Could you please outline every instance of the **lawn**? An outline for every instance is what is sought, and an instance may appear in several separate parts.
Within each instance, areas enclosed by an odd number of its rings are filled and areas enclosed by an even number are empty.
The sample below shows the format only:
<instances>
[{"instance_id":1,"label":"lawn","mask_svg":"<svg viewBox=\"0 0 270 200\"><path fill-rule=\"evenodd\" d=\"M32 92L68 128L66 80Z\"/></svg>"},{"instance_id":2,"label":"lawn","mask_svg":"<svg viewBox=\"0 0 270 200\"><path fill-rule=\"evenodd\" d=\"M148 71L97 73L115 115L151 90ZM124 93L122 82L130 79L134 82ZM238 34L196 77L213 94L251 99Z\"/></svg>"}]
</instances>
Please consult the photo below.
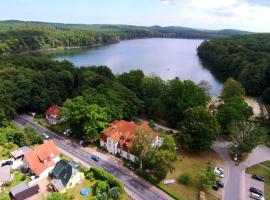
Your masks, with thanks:
<instances>
[{"instance_id":1,"label":"lawn","mask_svg":"<svg viewBox=\"0 0 270 200\"><path fill-rule=\"evenodd\" d=\"M162 186L167 188L187 200L197 200L198 198L199 193L200 189L200 185L199 172L204 168L208 166L210 166L214 167L215 165L222 166L223 166L223 162L219 157L214 151L210 151L206 152L198 153L199 152L194 153L188 152L182 153L178 156L178 160L175 163L175 170L173 173L169 173L166 178L167 179L174 179L177 181L177 179L180 175L184 173L188 173L189 174L191 178L190 183L186 186L182 184L177 182L177 183L168 185L161 184ZM206 196L207 200L217 200L218 198L208 192L207 191ZM210 192L213 193L215 192Z\"/></svg>"},{"instance_id":2,"label":"lawn","mask_svg":"<svg viewBox=\"0 0 270 200\"><path fill-rule=\"evenodd\" d=\"M246 169L246 173L253 174L255 174L260 175L264 177L266 182L265 183L264 194L265 192L265 198L266 200L270 200L270 171L269 171L261 166L259 165L255 165L251 167ZM261 163L261 164L266 166L269 167L270 165L270 161L265 162Z\"/></svg>"}]
</instances>

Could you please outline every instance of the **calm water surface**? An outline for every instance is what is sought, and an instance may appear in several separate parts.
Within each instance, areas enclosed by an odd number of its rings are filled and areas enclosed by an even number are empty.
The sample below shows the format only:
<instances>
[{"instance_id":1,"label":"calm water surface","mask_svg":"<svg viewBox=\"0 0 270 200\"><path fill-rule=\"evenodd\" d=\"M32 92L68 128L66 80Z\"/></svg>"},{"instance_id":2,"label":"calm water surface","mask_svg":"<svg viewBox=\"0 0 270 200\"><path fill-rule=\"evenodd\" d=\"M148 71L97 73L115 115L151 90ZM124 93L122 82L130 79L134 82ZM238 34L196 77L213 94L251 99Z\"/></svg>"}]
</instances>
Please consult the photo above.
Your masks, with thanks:
<instances>
[{"instance_id":1,"label":"calm water surface","mask_svg":"<svg viewBox=\"0 0 270 200\"><path fill-rule=\"evenodd\" d=\"M54 53L55 59L61 61L66 59L71 62L76 66L107 65L116 74L127 72L133 69L140 69L147 75L157 75L166 80L178 77L183 80L189 79L197 83L203 80L207 81L212 85L211 94L214 95L218 95L222 87L222 85L208 70L203 67L196 53L196 49L204 40L190 39L137 39L133 40L122 41L119 43L95 48L80 50L68 50Z\"/></svg>"}]
</instances>

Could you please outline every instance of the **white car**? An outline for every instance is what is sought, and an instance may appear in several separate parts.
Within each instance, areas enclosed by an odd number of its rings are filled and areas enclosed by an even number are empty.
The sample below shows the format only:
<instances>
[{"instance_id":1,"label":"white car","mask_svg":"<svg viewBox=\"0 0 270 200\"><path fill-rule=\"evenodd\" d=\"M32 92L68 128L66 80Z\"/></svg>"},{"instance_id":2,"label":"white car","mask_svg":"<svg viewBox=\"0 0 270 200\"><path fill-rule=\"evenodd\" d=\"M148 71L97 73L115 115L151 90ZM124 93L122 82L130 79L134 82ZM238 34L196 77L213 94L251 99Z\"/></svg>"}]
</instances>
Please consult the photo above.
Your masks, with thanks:
<instances>
[{"instance_id":1,"label":"white car","mask_svg":"<svg viewBox=\"0 0 270 200\"><path fill-rule=\"evenodd\" d=\"M49 136L45 133L41 134L43 135L45 139L49 139Z\"/></svg>"},{"instance_id":2,"label":"white car","mask_svg":"<svg viewBox=\"0 0 270 200\"><path fill-rule=\"evenodd\" d=\"M72 133L71 129L67 129L66 132L65 130L63 134L66 136L70 136L71 132Z\"/></svg>"},{"instance_id":3,"label":"white car","mask_svg":"<svg viewBox=\"0 0 270 200\"><path fill-rule=\"evenodd\" d=\"M223 178L224 176L224 169L223 169L219 167L215 167L214 169L214 173L220 177Z\"/></svg>"},{"instance_id":4,"label":"white car","mask_svg":"<svg viewBox=\"0 0 270 200\"><path fill-rule=\"evenodd\" d=\"M255 193L251 193L250 196L252 199L261 200L265 200L265 198L264 197L260 195Z\"/></svg>"}]
</instances>

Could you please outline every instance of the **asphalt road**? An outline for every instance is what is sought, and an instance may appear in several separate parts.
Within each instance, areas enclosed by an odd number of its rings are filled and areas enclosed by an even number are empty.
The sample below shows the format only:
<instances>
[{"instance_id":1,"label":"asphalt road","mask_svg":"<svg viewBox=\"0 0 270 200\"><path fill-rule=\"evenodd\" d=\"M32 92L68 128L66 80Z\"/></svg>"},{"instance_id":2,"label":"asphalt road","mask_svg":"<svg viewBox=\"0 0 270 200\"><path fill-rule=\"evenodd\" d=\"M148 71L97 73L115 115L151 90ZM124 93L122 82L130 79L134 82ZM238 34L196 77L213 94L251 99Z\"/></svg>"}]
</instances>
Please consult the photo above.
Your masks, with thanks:
<instances>
[{"instance_id":1,"label":"asphalt road","mask_svg":"<svg viewBox=\"0 0 270 200\"><path fill-rule=\"evenodd\" d=\"M57 146L70 154L83 162L88 164L92 166L96 166L104 169L122 181L125 186L126 191L133 199L138 200L172 200L172 198L165 193L136 175L131 171L121 166L116 166L108 161L104 161L96 162L90 159L91 153L84 150L77 144L69 141L57 135L43 127L27 119L22 116L20 116L13 120L19 124L23 126L30 124L37 129L40 134L45 133L54 141Z\"/></svg>"},{"instance_id":2,"label":"asphalt road","mask_svg":"<svg viewBox=\"0 0 270 200\"><path fill-rule=\"evenodd\" d=\"M224 161L226 166L225 171L225 177L226 175L225 183L224 200L247 200L246 197L249 192L247 188L247 184L248 186L250 181L246 180L246 176L245 172L246 168L257 164L264 161L270 160L270 148L263 146L259 146L248 156L247 160L246 160L239 165L237 167L235 164L232 160L228 154L228 152L227 147L229 143L227 142L223 142L217 141L213 144L212 148L221 156Z\"/></svg>"}]
</instances>

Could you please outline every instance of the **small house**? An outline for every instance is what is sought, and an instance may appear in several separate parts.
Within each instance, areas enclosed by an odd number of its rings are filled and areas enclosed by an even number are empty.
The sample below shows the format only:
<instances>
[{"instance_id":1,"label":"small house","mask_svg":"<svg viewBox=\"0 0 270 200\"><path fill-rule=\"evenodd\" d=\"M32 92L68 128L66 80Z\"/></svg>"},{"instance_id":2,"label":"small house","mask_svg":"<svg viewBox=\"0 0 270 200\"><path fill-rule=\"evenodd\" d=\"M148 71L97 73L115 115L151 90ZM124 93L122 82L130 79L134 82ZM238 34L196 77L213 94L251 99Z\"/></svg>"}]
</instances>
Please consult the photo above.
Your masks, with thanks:
<instances>
[{"instance_id":1,"label":"small house","mask_svg":"<svg viewBox=\"0 0 270 200\"><path fill-rule=\"evenodd\" d=\"M31 185L27 182L26 181L19 184L12 188L11 188L10 192L10 196L12 200L24 200L29 198L39 193L39 185Z\"/></svg>"},{"instance_id":2,"label":"small house","mask_svg":"<svg viewBox=\"0 0 270 200\"><path fill-rule=\"evenodd\" d=\"M84 174L80 169L79 165L75 162L74 161L60 160L55 166L52 172L50 175L52 178L51 182L50 180L50 185L51 189L57 192L64 193L66 192L66 190L73 187L77 184L82 183L82 182L84 179Z\"/></svg>"},{"instance_id":3,"label":"small house","mask_svg":"<svg viewBox=\"0 0 270 200\"><path fill-rule=\"evenodd\" d=\"M11 154L15 160L20 159L22 158L25 153L31 150L29 147L25 146L22 147L17 150L11 152Z\"/></svg>"},{"instance_id":4,"label":"small house","mask_svg":"<svg viewBox=\"0 0 270 200\"><path fill-rule=\"evenodd\" d=\"M60 108L56 105L52 105L54 106L49 107L45 114L47 120L49 124L53 125L57 124L59 117Z\"/></svg>"}]
</instances>

